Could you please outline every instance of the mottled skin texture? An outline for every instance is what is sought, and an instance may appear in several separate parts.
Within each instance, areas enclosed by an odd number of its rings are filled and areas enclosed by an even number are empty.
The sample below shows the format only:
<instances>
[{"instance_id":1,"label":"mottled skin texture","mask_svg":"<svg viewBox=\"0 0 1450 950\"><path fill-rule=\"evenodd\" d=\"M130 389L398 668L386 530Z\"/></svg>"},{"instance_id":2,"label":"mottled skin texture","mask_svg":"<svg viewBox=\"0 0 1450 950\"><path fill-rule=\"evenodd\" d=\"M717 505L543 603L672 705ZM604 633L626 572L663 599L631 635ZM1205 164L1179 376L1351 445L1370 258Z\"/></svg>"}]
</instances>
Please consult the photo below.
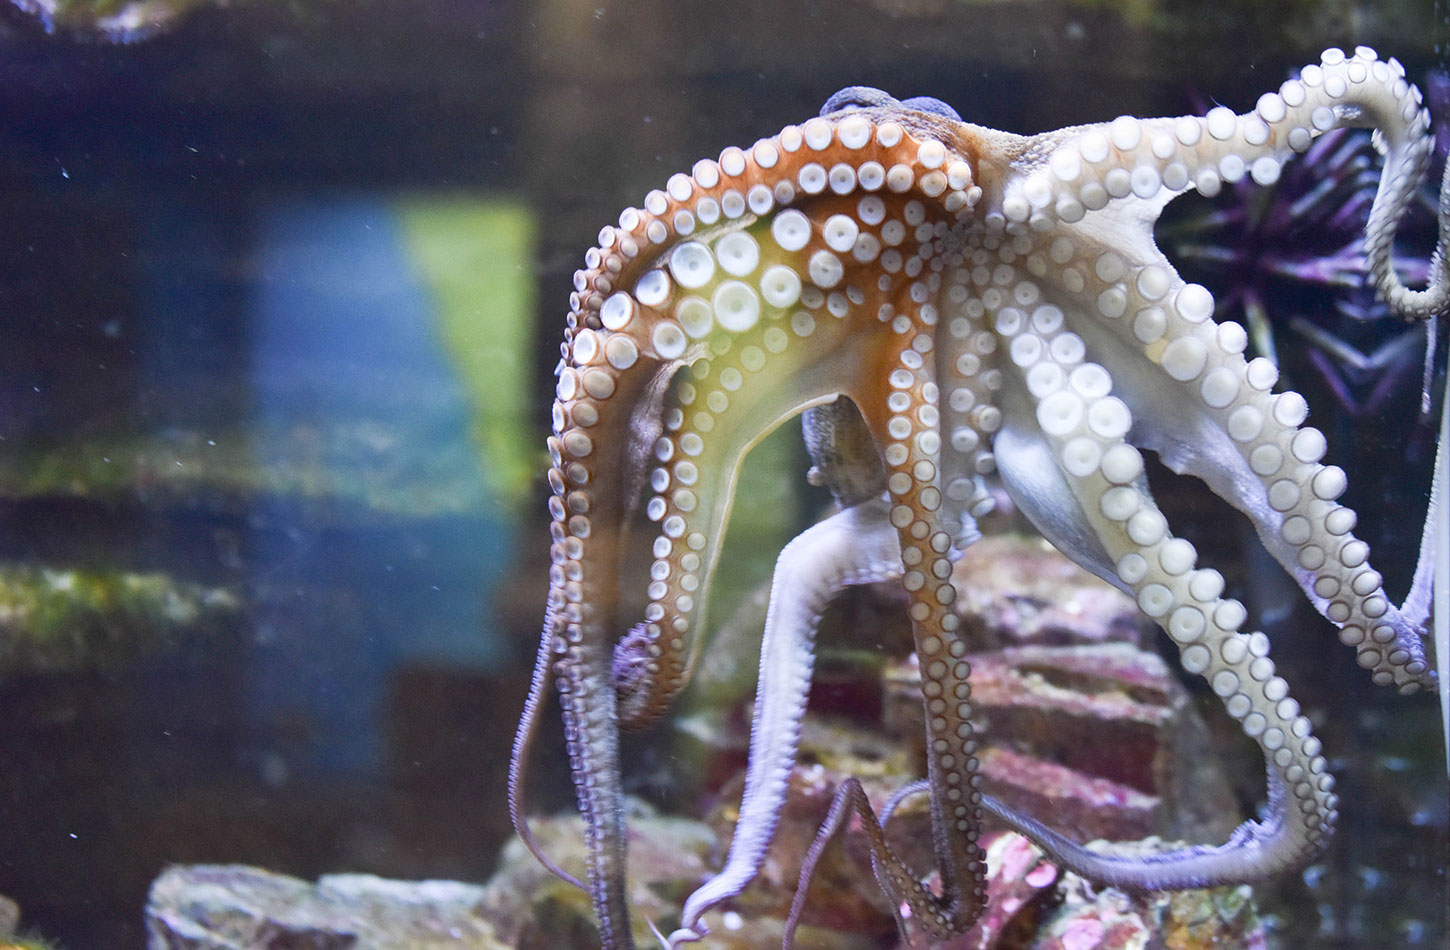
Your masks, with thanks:
<instances>
[{"instance_id":1,"label":"mottled skin texture","mask_svg":"<svg viewBox=\"0 0 1450 950\"><path fill-rule=\"evenodd\" d=\"M1265 544L1378 682L1409 692L1435 682L1423 648L1430 609L1430 565L1423 563L1404 607L1391 605L1338 497L1346 474L1320 462L1326 445L1297 393L1274 393L1274 366L1244 357L1244 329L1214 322L1209 291L1183 282L1153 242L1152 226L1166 201L1192 187L1208 194L1245 175L1266 183L1319 133L1338 126L1374 126L1387 152L1365 246L1377 292L1407 319L1445 311L1447 276L1438 251L1427 291L1403 288L1389 261L1394 226L1429 159L1428 118L1398 65L1362 49L1347 57L1334 49L1241 117L1222 107L1201 118L1131 119L1023 137L967 125L936 99L898 101L875 89L843 89L820 117L693 167L604 229L575 280L554 408L551 591L531 697L518 736L510 793L515 822L528 841L521 805L528 746L549 680L558 686L578 801L587 826L588 881L605 948L630 947L618 729L653 721L686 684L742 458L753 444L791 415L825 406L806 426L817 477L834 490L845 510L799 537L781 556L767 629L746 796L727 868L690 898L674 943L703 934L701 914L739 891L755 872L777 816L804 703L816 616L836 588L868 578L901 577L922 675L934 849L942 890L935 895L891 854L859 786L846 782L813 856L852 810L862 815L882 888L911 907L913 924L938 937L965 931L980 911L985 868L977 839L985 811L1034 837L1061 862L1105 883L1156 890L1259 879L1305 863L1333 832L1337 802L1318 742L1268 656L1265 636L1240 631L1246 613L1186 541L1173 536L1143 481L1141 448L1203 481L1252 520ZM979 794L967 665L952 606L951 560L989 501L986 478L998 478L1019 507L1062 552L1132 595L1178 644L1185 669L1202 674L1266 759L1269 817L1242 825L1227 842L1139 858L1106 858ZM657 527L642 619L621 609L627 531L641 503ZM1450 206L1442 195L1441 246L1450 227Z\"/></svg>"}]
</instances>

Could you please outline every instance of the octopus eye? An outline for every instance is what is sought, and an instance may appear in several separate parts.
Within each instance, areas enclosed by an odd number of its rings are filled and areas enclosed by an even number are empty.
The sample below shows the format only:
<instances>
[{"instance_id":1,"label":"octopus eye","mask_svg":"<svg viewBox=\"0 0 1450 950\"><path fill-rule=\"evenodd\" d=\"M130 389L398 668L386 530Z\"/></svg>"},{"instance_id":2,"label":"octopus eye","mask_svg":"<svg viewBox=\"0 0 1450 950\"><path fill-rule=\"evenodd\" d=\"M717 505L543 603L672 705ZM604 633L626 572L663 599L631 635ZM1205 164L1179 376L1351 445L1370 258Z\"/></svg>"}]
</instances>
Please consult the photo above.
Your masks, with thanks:
<instances>
[{"instance_id":1,"label":"octopus eye","mask_svg":"<svg viewBox=\"0 0 1450 950\"><path fill-rule=\"evenodd\" d=\"M955 109L941 100L931 97L914 97L901 102L902 106L907 108L938 115L957 121L961 121L961 117Z\"/></svg>"},{"instance_id":2,"label":"octopus eye","mask_svg":"<svg viewBox=\"0 0 1450 950\"><path fill-rule=\"evenodd\" d=\"M832 113L852 109L896 106L897 100L884 91L868 86L849 86L840 90L827 99L820 111L820 115L824 116Z\"/></svg>"}]
</instances>

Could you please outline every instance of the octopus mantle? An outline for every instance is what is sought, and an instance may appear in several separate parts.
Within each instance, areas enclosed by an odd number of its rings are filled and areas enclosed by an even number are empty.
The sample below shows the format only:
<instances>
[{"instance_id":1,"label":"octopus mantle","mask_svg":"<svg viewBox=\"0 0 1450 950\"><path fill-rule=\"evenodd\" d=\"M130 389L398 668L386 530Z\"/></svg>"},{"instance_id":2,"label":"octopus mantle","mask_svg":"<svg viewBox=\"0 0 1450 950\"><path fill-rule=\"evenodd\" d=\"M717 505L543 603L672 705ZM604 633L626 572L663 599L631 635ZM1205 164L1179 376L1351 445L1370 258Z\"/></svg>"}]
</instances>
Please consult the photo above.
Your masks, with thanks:
<instances>
[{"instance_id":1,"label":"octopus mantle","mask_svg":"<svg viewBox=\"0 0 1450 950\"><path fill-rule=\"evenodd\" d=\"M833 590L862 580L898 576L907 596L925 703L933 843L943 888L936 895L893 857L860 789L846 782L823 837L855 811L862 815L883 889L912 908L913 923L938 936L964 931L980 911L985 873L978 838L985 811L1032 836L1063 864L1102 882L1155 890L1261 878L1305 863L1331 835L1338 804L1319 744L1239 603L1223 596L1225 580L1169 529L1144 480L1142 449L1200 480L1250 518L1263 542L1378 682L1407 692L1434 683L1423 645L1431 606L1428 557L1404 606L1392 604L1354 531L1356 514L1336 501L1347 485L1298 393L1274 391L1278 374L1266 358L1247 359L1244 328L1215 321L1211 291L1183 280L1153 242L1153 224L1168 200L1191 188L1208 195L1245 176L1266 185L1320 133L1341 126L1375 127L1386 161L1364 244L1376 290L1402 316L1425 319L1446 308L1443 257L1427 291L1402 287L1389 258L1395 224L1429 163L1428 117L1399 64L1365 50L1331 51L1241 115L1220 107L1201 117L1118 120L1025 137L968 125L937 99L896 100L874 89L847 88L818 117L676 175L604 230L576 276L553 412L551 590L533 689L516 748L511 801L520 833L526 753L550 678L558 685L579 805L588 829L588 881L605 948L632 946L625 897L625 839L617 730L655 719L686 683L743 456L766 432L804 410L815 467L844 509L785 549L775 578L742 819L725 869L691 897L672 943L700 937L703 913L739 891L753 875L775 824L803 710L816 616ZM951 560L990 501L987 479L995 479L1059 550L1130 594L1179 646L1183 668L1202 675L1265 756L1269 817L1243 824L1228 842L1133 859L1100 855L978 792L966 648L952 610ZM640 505L657 527L642 614L627 616L620 599L628 529Z\"/></svg>"}]
</instances>

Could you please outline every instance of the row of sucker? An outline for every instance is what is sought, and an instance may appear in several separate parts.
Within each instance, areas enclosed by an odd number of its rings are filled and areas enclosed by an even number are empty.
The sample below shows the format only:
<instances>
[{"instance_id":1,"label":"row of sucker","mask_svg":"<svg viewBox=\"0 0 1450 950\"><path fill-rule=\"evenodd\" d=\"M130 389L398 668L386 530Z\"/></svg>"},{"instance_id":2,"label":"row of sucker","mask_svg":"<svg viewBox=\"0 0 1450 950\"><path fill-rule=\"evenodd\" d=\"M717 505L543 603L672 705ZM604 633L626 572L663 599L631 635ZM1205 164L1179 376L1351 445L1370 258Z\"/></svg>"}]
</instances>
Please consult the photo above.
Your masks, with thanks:
<instances>
[{"instance_id":1,"label":"row of sucker","mask_svg":"<svg viewBox=\"0 0 1450 950\"><path fill-rule=\"evenodd\" d=\"M1097 530L1122 582L1135 593L1140 610L1160 624L1179 648L1184 669L1210 676L1210 685L1245 733L1256 741L1297 800L1313 804L1296 816L1301 824L1288 829L1287 845L1273 854L1279 868L1300 863L1327 842L1336 818L1337 799L1317 740L1267 655L1269 644L1263 633L1240 634L1247 613L1239 602L1223 598L1224 579L1218 571L1197 567L1197 554L1190 541L1172 536L1164 517L1142 485L1143 461L1140 452L1125 440L1134 424L1129 406L1113 394L1113 378L1103 366L1087 360L1084 340L1067 326L1063 311L1049 302L1031 307L1003 306L989 315L1021 384L1030 395L1040 430L1051 445L1084 509L1098 516ZM1035 297L1030 291L1014 295L1014 300Z\"/></svg>"},{"instance_id":2,"label":"row of sucker","mask_svg":"<svg viewBox=\"0 0 1450 950\"><path fill-rule=\"evenodd\" d=\"M1048 136L1028 155L1006 191L1000 211L1004 221L1023 223L1038 231L1081 221L1086 214L1125 197L1161 202L1190 187L1209 197L1247 177L1259 185L1275 184L1289 155L1305 151L1315 136L1345 124L1362 124L1360 110L1372 109L1394 142L1425 142L1429 121L1419 90L1405 79L1403 66L1395 60L1380 61L1372 49L1360 46L1351 57L1333 49L1325 52L1322 64L1308 66L1273 92L1262 95L1253 110L1240 115L1221 105L1204 115L1165 119L1142 119L1125 115L1106 123ZM1418 156L1390 170L1387 188L1397 192L1417 175Z\"/></svg>"},{"instance_id":3,"label":"row of sucker","mask_svg":"<svg viewBox=\"0 0 1450 950\"><path fill-rule=\"evenodd\" d=\"M1127 262L1119 252L1065 236L1055 237L1048 252L1059 267L1053 274L1070 293L1098 301L1094 319L1119 326L1118 337L1135 342L1145 357L1194 396L1197 404L1228 437L1261 488L1255 509L1268 548L1299 581L1319 610L1340 627L1342 642L1356 648L1360 665L1372 671L1374 682L1412 692L1423 686L1428 669L1416 633L1405 629L1382 586L1382 577L1368 565L1368 546L1353 535L1357 514L1337 501L1348 485L1342 468L1321 463L1328 446L1322 432L1305 424L1309 407L1301 395L1293 391L1272 392L1279 374L1267 358L1244 359L1247 336L1240 324L1212 322L1213 297L1203 286L1182 283L1163 263Z\"/></svg>"},{"instance_id":4,"label":"row of sucker","mask_svg":"<svg viewBox=\"0 0 1450 950\"><path fill-rule=\"evenodd\" d=\"M945 831L934 838L947 904L912 909L934 934L957 932L985 899L984 856L978 843L981 813L977 750L972 728L967 645L961 634L959 616L950 608L956 598L951 565L952 538L941 522L939 393L932 364L933 328L918 311L905 313L912 329L901 334L885 400L863 405L863 414L876 435L886 467L890 522L897 530L901 546L902 576L922 679L929 780L942 793L932 799L933 827Z\"/></svg>"},{"instance_id":5,"label":"row of sucker","mask_svg":"<svg viewBox=\"0 0 1450 950\"><path fill-rule=\"evenodd\" d=\"M732 148L646 196L643 207L622 212L619 228L606 228L577 276L555 425L588 427L599 415L599 403L612 395L611 376L627 371L641 358L690 364L655 449L650 487L658 486L645 511L660 524L645 619L628 644L644 673L634 694L622 697L625 722L643 723L659 713L684 684L689 668L689 643L718 544L711 532L684 528L711 521L689 481L702 471L690 453L706 451L711 429L732 412L733 386L747 385L752 374L774 377L786 371L773 360L791 347L814 351L842 332L845 315L863 309L867 295L885 294L897 281L920 276L926 262L920 248L947 237L948 225L938 220L925 235L923 195L963 211L980 200L972 170L964 160L946 161L942 143L915 138L893 122L874 125L861 114L812 120L744 150ZM797 209L780 207L811 195L824 210L818 225ZM847 276L878 268L886 273L868 282ZM850 161L825 161L827 151Z\"/></svg>"},{"instance_id":6,"label":"row of sucker","mask_svg":"<svg viewBox=\"0 0 1450 950\"><path fill-rule=\"evenodd\" d=\"M1204 408L1229 435L1262 485L1271 523L1260 525L1272 552L1299 581L1321 612L1341 628L1341 640L1356 649L1358 660L1378 684L1413 693L1430 680L1418 631L1403 620L1383 589L1380 575L1368 565L1368 546L1351 534L1357 515L1336 502L1347 482L1343 470L1320 463L1327 445L1319 430L1303 426L1308 410L1303 397L1291 391L1271 394L1278 372L1267 358L1242 359L1247 337L1237 324L1212 322L1213 296L1199 285L1180 286L1166 261L1131 261L1087 236L1076 241L1059 227L1043 255L1029 255L1025 265L1030 273L1055 279L1074 298L1095 300L1097 319L1124 324L1118 335L1137 344L1169 377L1195 390ZM1321 100L1335 101L1345 108L1366 99L1407 128L1403 135L1422 143L1427 122L1417 89L1405 82L1399 64L1375 61L1372 51L1362 48L1350 59L1330 50L1322 67L1309 67L1275 93L1261 98L1256 112L1241 117L1220 106L1203 119L1157 120L1161 131L1173 126L1181 143L1212 159L1200 171L1282 161L1280 141L1300 151L1313 135L1333 126L1340 114ZM1053 151L1049 166L1062 166L1061 156L1076 148L1099 155L1096 135L1107 135L1116 148L1144 145L1121 118ZM1393 168L1383 189L1398 190L1412 169ZM1168 147L1152 144L1148 154L1172 157Z\"/></svg>"},{"instance_id":7,"label":"row of sucker","mask_svg":"<svg viewBox=\"0 0 1450 950\"><path fill-rule=\"evenodd\" d=\"M702 500L692 486L714 428L750 419L737 403L752 381L795 371L771 362L793 354L809 355L821 339L842 334L844 318L891 288L889 276L866 286L847 278L869 267L911 278L921 273L920 196L939 198L950 208L962 212L981 198L965 161L949 161L940 142L918 140L894 123L873 124L858 114L835 121L813 120L745 150L727 149L716 162L703 161L621 215L619 228L606 228L576 278L553 412L559 461L552 474L556 567L566 586L579 570L589 532L591 459L597 452L594 429L608 416L623 379L644 365L678 363L689 370L671 390L653 455L646 514L659 522L640 648L649 698L622 696L635 719L646 720L682 687L687 670L687 640L713 566L722 516L699 518ZM807 196L839 202L839 211L819 224L787 205ZM976 880L975 843L968 844L967 875ZM822 162L828 149L852 161ZM947 228L931 236L939 243Z\"/></svg>"}]
</instances>

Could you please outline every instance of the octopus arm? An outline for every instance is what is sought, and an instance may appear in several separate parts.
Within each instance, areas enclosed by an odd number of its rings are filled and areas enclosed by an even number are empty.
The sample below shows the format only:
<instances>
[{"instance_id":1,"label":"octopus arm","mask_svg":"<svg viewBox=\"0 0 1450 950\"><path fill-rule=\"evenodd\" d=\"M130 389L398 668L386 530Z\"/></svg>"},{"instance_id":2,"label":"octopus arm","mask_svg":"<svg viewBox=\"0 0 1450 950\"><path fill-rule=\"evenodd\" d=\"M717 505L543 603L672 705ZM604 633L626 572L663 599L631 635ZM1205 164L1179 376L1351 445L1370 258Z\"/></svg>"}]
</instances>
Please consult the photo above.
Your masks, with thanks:
<instances>
[{"instance_id":1,"label":"octopus arm","mask_svg":"<svg viewBox=\"0 0 1450 950\"><path fill-rule=\"evenodd\" d=\"M1305 846L1293 802L1277 773L1270 771L1269 814L1263 820L1246 822L1238 827L1222 846L1199 845L1146 855L1118 855L1089 849L1033 818L1020 814L992 796L983 795L983 810L1008 827L1030 838L1061 866L1098 883L1133 891L1172 890L1216 886L1231 883L1255 883L1292 869L1317 848Z\"/></svg>"},{"instance_id":2,"label":"octopus arm","mask_svg":"<svg viewBox=\"0 0 1450 950\"><path fill-rule=\"evenodd\" d=\"M510 819L515 831L528 849L545 868L564 881L582 889L588 889L585 884L556 864L544 851L533 834L528 821L527 808L528 771L534 743L552 680L552 668L554 657L552 617L546 617L542 636L526 702L511 752L507 782Z\"/></svg>"},{"instance_id":3,"label":"octopus arm","mask_svg":"<svg viewBox=\"0 0 1450 950\"><path fill-rule=\"evenodd\" d=\"M1239 633L1246 616L1241 604L1222 599L1223 577L1215 570L1198 568L1194 546L1172 535L1144 482L1133 403L1144 417L1162 415L1186 442L1195 436L1192 416L1175 418L1171 410L1185 402L1178 361L1185 358L1159 346L1156 361L1120 343L1080 306L1050 287L1031 307L1001 306L992 317L1006 355L997 399L1004 416L992 448L1009 490L1067 555L1126 590L1178 645L1185 669L1205 675L1229 712L1258 743L1266 758L1271 819L1245 825L1221 847L1190 846L1144 860L1104 857L1055 833L1044 839L1057 859L1098 879L1146 889L1169 889L1235 881L1287 868L1307 859L1326 841L1336 819L1335 800L1317 740L1267 657L1268 643L1262 633ZM1167 300L1166 312L1150 318L1161 336L1197 341L1192 328L1205 320L1212 307L1162 268L1145 282L1148 295ZM1116 255L1097 269L1099 279L1128 277L1131 265ZM1048 829L1021 816L1009 815L1016 826L1037 835ZM1188 354L1208 358L1205 346Z\"/></svg>"},{"instance_id":4,"label":"octopus arm","mask_svg":"<svg viewBox=\"0 0 1450 950\"><path fill-rule=\"evenodd\" d=\"M1243 881L1278 872L1309 859L1328 838L1336 818L1336 802L1318 743L1267 655L1269 643L1262 633L1242 634L1239 629L1246 617L1241 605L1221 598L1223 579L1216 571L1196 568L1196 553L1190 543L1171 534L1165 519L1141 484L1141 462L1132 462L1137 453L1127 441L1111 441L1103 447L1104 467L1113 477L1075 479L1069 483L1083 510L1082 520L1096 531L1099 546L1112 560L1118 585L1131 591L1142 610L1161 625L1179 649L1184 669L1205 675L1227 710L1264 752L1268 777L1269 819L1244 824L1223 846L1178 849L1144 859L1102 856L1029 819L996 809L1007 823L1040 839L1059 862L1096 880L1143 889L1173 889ZM1049 430L1048 438L1057 455L1072 464L1073 452ZM1045 399L1038 404L1049 415L1054 409Z\"/></svg>"},{"instance_id":5,"label":"octopus arm","mask_svg":"<svg viewBox=\"0 0 1450 950\"><path fill-rule=\"evenodd\" d=\"M644 620L634 625L615 650L614 681L619 692L621 723L635 729L658 718L687 683L704 640L702 629L710 586L719 558L740 469L750 449L782 423L808 407L833 400L837 394L826 373L799 366L782 367L777 373L744 373L735 359L696 362L682 370L682 380L666 403L667 428L674 437L656 443L647 514L660 525L652 546L653 557ZM739 351L742 359L751 360L745 350L763 351L747 345ZM728 413L717 410L728 403Z\"/></svg>"},{"instance_id":6,"label":"octopus arm","mask_svg":"<svg viewBox=\"0 0 1450 950\"><path fill-rule=\"evenodd\" d=\"M1367 549L1348 529L1358 521L1354 512L1335 501L1346 480L1340 468L1318 463L1324 440L1317 429L1296 425L1284 426L1278 436L1263 437L1245 454L1229 432L1230 420L1239 424L1258 410L1250 404L1237 418L1216 413L1198 401L1176 400L1151 381L1124 388L1120 393L1131 408L1154 406L1153 412L1136 412L1132 441L1155 452L1175 472L1194 476L1248 517L1265 547L1303 590L1311 605L1340 626L1343 642L1358 647L1362 664L1376 671L1376 681L1416 688L1432 681L1423 646L1428 636L1428 613L1407 600L1404 611L1389 601L1379 575L1367 564ZM1293 392L1271 395L1266 416L1280 408L1280 418L1293 418L1303 400ZM1277 459L1280 467L1263 476Z\"/></svg>"},{"instance_id":7,"label":"octopus arm","mask_svg":"<svg viewBox=\"0 0 1450 950\"><path fill-rule=\"evenodd\" d=\"M646 722L683 687L698 639L701 608L719 548L739 461L749 447L787 417L843 394L878 398L879 334L852 332L878 312L863 303L861 272L886 253L887 235L866 234L851 214L874 203L871 228L888 212L921 225L925 198L940 195L950 209L965 210L981 195L966 160L944 163L946 146L913 133L938 134L949 124L939 117L894 113L807 121L745 151L731 148L647 196L642 209L623 212L619 228L605 228L576 278L554 415L551 603L558 605L556 672L580 805L588 829L589 882L606 947L630 947L623 899L625 871L617 735L620 724ZM676 368L661 406L646 514L660 522L644 617L618 650L610 640L620 618L617 600L632 462L630 425L658 365ZM979 880L979 850L956 831L955 873ZM853 165L823 160L835 148L849 150ZM928 375L919 373L912 385L918 400ZM872 437L880 443L884 426L872 425Z\"/></svg>"},{"instance_id":8,"label":"octopus arm","mask_svg":"<svg viewBox=\"0 0 1450 950\"><path fill-rule=\"evenodd\" d=\"M1421 562L1430 559L1434 562L1433 575L1427 586L1433 585L1442 591L1450 591L1450 453L1450 404L1450 397L1443 398L1432 498ZM1434 624L1439 693L1442 716L1442 732L1447 752L1447 771L1450 771L1450 610L1445 609L1442 598L1442 608L1435 613Z\"/></svg>"},{"instance_id":9,"label":"octopus arm","mask_svg":"<svg viewBox=\"0 0 1450 950\"><path fill-rule=\"evenodd\" d=\"M598 402L607 395L617 397L620 407L648 403L664 362L636 353L634 362L644 360L636 373L606 380L592 372L589 334L574 334L565 363L559 368L554 435L549 438L552 531L550 591L540 657L549 649L563 716L564 732L579 809L588 830L585 856L592 903L605 947L631 947L625 894L626 854L622 791L620 785L618 715L611 668L613 632L619 612L618 599L629 506L596 506L596 499L624 497L631 478L629 415L600 412ZM529 731L520 729L525 754Z\"/></svg>"},{"instance_id":10,"label":"octopus arm","mask_svg":"<svg viewBox=\"0 0 1450 950\"><path fill-rule=\"evenodd\" d=\"M1066 324L1081 340L1084 354L1097 365L1111 368L1112 393L1129 412L1131 444L1155 451L1172 470L1193 474L1249 517L1267 548L1294 578L1317 609L1341 628L1341 640L1357 649L1361 665L1372 670L1375 681L1410 692L1434 682L1424 651L1427 615L1413 603L1407 614L1389 602L1380 575L1367 565L1368 547L1351 535L1358 516L1337 502L1348 481L1340 467L1321 464L1327 447L1323 434L1305 424L1308 408L1304 398L1291 391L1273 393L1278 371L1266 358L1244 359L1247 336L1238 324L1213 322L1214 300L1204 287L1183 282L1169 263L1140 233L1138 242L1101 243L1101 227L1092 213L1058 240L1092 267L1089 272L1067 270L1043 290L1044 298L1058 304ZM1084 298L1096 304L1091 310L1082 305Z\"/></svg>"},{"instance_id":11,"label":"octopus arm","mask_svg":"<svg viewBox=\"0 0 1450 950\"><path fill-rule=\"evenodd\" d=\"M885 505L886 478L879 454L857 407L844 396L833 401L807 410L802 419L806 448L812 461L811 480L828 488L841 509L795 538L777 558L762 643L745 789L727 859L721 871L690 895L684 905L681 927L668 938L671 945L698 939L707 932L699 920L708 910L738 895L758 873L784 805L788 777L797 755L801 723L807 700L814 657L814 640L818 621L830 599L843 587L901 577L900 548Z\"/></svg>"},{"instance_id":12,"label":"octopus arm","mask_svg":"<svg viewBox=\"0 0 1450 950\"><path fill-rule=\"evenodd\" d=\"M901 575L900 548L884 501L878 498L847 508L809 528L784 548L777 562L762 643L756 706L753 715L746 785L724 868L690 895L684 905L681 927L670 937L671 944L698 939L708 932L699 921L705 912L738 895L757 874L776 829L785 799L790 772L795 762L814 660L814 638L818 622L831 597L846 586L893 579Z\"/></svg>"}]
</instances>

